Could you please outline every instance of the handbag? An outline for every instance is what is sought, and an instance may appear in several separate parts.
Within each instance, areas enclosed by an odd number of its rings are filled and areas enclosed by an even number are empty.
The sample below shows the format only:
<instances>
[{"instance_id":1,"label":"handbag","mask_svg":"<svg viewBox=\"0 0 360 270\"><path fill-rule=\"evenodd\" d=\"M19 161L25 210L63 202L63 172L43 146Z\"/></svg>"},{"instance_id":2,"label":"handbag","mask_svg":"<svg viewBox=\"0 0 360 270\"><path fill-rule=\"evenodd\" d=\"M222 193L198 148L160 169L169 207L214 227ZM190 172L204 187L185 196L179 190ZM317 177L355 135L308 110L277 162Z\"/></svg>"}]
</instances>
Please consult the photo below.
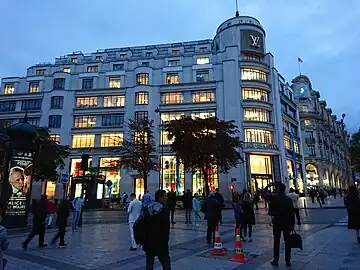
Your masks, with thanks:
<instances>
[{"instance_id":1,"label":"handbag","mask_svg":"<svg viewBox=\"0 0 360 270\"><path fill-rule=\"evenodd\" d=\"M289 245L291 249L300 248L298 249L303 250L303 242L301 236L297 233L296 233L295 229L292 229L288 239L288 245Z\"/></svg>"}]
</instances>

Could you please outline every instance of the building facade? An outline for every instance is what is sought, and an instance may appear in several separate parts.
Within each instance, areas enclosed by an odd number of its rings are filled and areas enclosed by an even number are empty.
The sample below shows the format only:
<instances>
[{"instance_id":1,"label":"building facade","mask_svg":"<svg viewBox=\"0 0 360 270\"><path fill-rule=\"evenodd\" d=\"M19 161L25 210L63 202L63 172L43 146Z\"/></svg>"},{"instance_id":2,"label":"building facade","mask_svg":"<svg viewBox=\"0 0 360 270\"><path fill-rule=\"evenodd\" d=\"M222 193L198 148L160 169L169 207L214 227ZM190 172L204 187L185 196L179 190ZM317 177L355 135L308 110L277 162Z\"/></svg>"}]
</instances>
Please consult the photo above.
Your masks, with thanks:
<instances>
[{"instance_id":1,"label":"building facade","mask_svg":"<svg viewBox=\"0 0 360 270\"><path fill-rule=\"evenodd\" d=\"M170 143L163 129L165 123L186 115L203 118L215 116L223 120L234 120L240 131L239 137L244 141L244 161L226 175L218 173L216 167L211 169L209 184L211 191L218 187L227 199L231 197L230 184L234 184L236 189L241 190L246 187L261 188L274 181L283 181L302 190L303 164L300 144L299 117L292 95L292 90L274 67L273 56L266 51L265 31L257 19L246 16L236 16L218 26L214 39L197 41L102 50L89 54L77 52L55 59L54 63L34 65L28 69L26 77L15 77L3 78L1 82L0 117L10 124L19 120L27 112L31 123L50 128L53 139L64 145L70 145L72 149L65 171L74 176L81 176L80 158L83 153L90 154L90 167L98 167L100 173L113 183L112 187L106 189L103 193L118 196L124 192L134 192L138 195L144 193L142 179L134 172L113 168L119 158L114 151L120 145L124 135L124 123L130 118L148 117L154 121L155 137L162 166L161 172L152 172L148 180L148 187L151 192L160 187L168 190L173 188L181 195L187 189L202 193L204 187L201 172L185 173L182 165L177 163L174 155L170 150ZM75 193L79 194L81 187L80 183ZM98 186L100 195L104 186Z\"/></svg>"},{"instance_id":2,"label":"building facade","mask_svg":"<svg viewBox=\"0 0 360 270\"><path fill-rule=\"evenodd\" d=\"M300 112L301 128L303 140L302 141L304 153L307 186L313 186L337 188L345 188L354 183L350 163L348 149L350 137L346 130L343 122L345 115L339 120L332 114L332 110L327 107L326 101L320 99L320 93L314 90L308 77L303 75L299 75L292 82L292 87Z\"/></svg>"}]
</instances>

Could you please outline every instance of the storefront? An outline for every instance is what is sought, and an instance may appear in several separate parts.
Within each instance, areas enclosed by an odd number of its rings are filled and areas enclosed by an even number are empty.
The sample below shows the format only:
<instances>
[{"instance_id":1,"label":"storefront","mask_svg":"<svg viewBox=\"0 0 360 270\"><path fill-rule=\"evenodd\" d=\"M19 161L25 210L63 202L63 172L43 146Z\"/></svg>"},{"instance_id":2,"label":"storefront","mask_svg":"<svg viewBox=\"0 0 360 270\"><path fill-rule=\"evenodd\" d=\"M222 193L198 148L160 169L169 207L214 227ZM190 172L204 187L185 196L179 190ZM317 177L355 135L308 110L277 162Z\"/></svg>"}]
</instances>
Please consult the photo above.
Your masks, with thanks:
<instances>
[{"instance_id":1,"label":"storefront","mask_svg":"<svg viewBox=\"0 0 360 270\"><path fill-rule=\"evenodd\" d=\"M306 173L307 185L311 187L312 186L319 186L319 177L317 169L313 164L307 164L306 167Z\"/></svg>"},{"instance_id":2,"label":"storefront","mask_svg":"<svg viewBox=\"0 0 360 270\"><path fill-rule=\"evenodd\" d=\"M118 198L120 195L120 180L121 180L119 163L120 159L119 157L105 157L99 159L100 174L105 176L105 180L106 182L111 181L111 185L109 186L105 185L105 197L108 198Z\"/></svg>"},{"instance_id":3,"label":"storefront","mask_svg":"<svg viewBox=\"0 0 360 270\"><path fill-rule=\"evenodd\" d=\"M200 195L206 194L205 189L205 184L202 172L198 169L192 176L192 191L193 193L197 193ZM218 182L218 174L216 166L212 166L214 167L208 169L208 181L209 189L210 193L213 192L219 187Z\"/></svg>"},{"instance_id":4,"label":"storefront","mask_svg":"<svg viewBox=\"0 0 360 270\"><path fill-rule=\"evenodd\" d=\"M177 161L175 156L163 156L161 160L162 166L162 168L160 172L161 178L160 180L162 188L168 192L172 189L173 190L180 196L184 194L185 189L184 182L184 165Z\"/></svg>"},{"instance_id":5,"label":"storefront","mask_svg":"<svg viewBox=\"0 0 360 270\"><path fill-rule=\"evenodd\" d=\"M144 194L145 192L144 186L144 182L143 178L139 177L133 177L133 192L137 197L140 200Z\"/></svg>"},{"instance_id":6,"label":"storefront","mask_svg":"<svg viewBox=\"0 0 360 270\"><path fill-rule=\"evenodd\" d=\"M289 182L289 187L293 188L293 189L297 190L301 193L305 192L304 191L304 185L302 177L302 173L301 164L297 162L296 161L296 165L294 166L294 161L288 159L287 162L287 167ZM296 170L295 172L294 168L296 166Z\"/></svg>"},{"instance_id":7,"label":"storefront","mask_svg":"<svg viewBox=\"0 0 360 270\"><path fill-rule=\"evenodd\" d=\"M79 177L83 175L83 171L81 169L81 160L80 158L78 159L71 159L70 174L70 176L77 177ZM89 162L88 167L92 167L91 166L92 159L90 157L88 161Z\"/></svg>"},{"instance_id":8,"label":"storefront","mask_svg":"<svg viewBox=\"0 0 360 270\"><path fill-rule=\"evenodd\" d=\"M254 193L256 190L265 188L268 185L273 182L272 171L272 160L271 156L260 155L250 154L249 157L251 181L251 188Z\"/></svg>"}]
</instances>

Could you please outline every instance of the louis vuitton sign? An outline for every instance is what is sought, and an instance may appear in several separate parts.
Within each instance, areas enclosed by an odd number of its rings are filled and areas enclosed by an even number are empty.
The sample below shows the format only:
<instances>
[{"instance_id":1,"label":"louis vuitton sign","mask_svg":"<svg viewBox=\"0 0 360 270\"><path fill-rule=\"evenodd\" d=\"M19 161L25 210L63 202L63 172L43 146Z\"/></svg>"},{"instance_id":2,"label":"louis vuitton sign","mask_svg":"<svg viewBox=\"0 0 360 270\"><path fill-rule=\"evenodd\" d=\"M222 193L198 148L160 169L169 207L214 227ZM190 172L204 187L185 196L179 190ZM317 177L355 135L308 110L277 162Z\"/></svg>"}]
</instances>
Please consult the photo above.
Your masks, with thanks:
<instances>
[{"instance_id":1,"label":"louis vuitton sign","mask_svg":"<svg viewBox=\"0 0 360 270\"><path fill-rule=\"evenodd\" d=\"M277 145L273 144L258 143L254 142L248 142L244 143L244 148L258 149L262 149L271 150L279 151L279 147Z\"/></svg>"},{"instance_id":2,"label":"louis vuitton sign","mask_svg":"<svg viewBox=\"0 0 360 270\"><path fill-rule=\"evenodd\" d=\"M261 53L264 53L264 43L263 34L260 32L255 31L251 30L245 30L241 31L241 50L252 50L257 51Z\"/></svg>"}]
</instances>

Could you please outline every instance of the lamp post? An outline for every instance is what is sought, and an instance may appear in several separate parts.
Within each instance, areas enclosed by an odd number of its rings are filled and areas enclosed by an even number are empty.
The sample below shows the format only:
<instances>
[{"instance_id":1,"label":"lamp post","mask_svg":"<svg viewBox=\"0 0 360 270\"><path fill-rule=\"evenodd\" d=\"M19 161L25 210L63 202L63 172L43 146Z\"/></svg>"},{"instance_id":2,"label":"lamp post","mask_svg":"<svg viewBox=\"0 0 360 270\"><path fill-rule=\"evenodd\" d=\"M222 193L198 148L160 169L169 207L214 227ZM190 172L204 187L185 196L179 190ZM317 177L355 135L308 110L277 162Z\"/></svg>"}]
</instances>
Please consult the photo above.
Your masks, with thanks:
<instances>
[{"instance_id":1,"label":"lamp post","mask_svg":"<svg viewBox=\"0 0 360 270\"><path fill-rule=\"evenodd\" d=\"M161 124L161 113L158 107L155 109L155 113L156 113L160 116L158 117L159 121L159 133L160 151L159 164L161 167L161 172L159 172L159 189L163 189L163 180L164 182L163 175L163 160L164 152L163 137L161 131L162 131Z\"/></svg>"}]
</instances>

